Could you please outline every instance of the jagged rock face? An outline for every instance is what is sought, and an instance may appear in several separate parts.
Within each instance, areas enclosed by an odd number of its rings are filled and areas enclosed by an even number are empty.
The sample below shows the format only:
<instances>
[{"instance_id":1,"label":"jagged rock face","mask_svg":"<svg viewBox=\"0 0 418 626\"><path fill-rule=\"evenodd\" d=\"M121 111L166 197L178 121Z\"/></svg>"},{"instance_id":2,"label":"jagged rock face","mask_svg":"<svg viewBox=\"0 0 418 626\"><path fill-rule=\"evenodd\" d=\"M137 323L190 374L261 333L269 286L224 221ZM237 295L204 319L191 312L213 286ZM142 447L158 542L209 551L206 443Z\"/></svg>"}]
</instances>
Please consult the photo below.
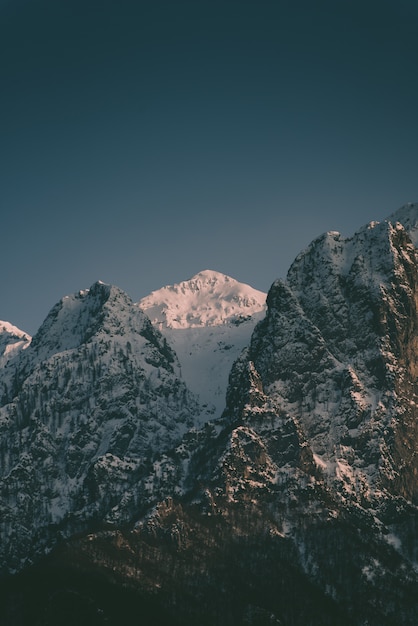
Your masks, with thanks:
<instances>
[{"instance_id":1,"label":"jagged rock face","mask_svg":"<svg viewBox=\"0 0 418 626\"><path fill-rule=\"evenodd\" d=\"M97 282L92 288L61 300L52 310L29 347L21 351L13 380L3 397L3 405L0 410L1 522L1 562L11 569L18 569L45 545L49 547L57 536L86 528L96 519L103 519L123 499L125 512L130 506L127 496L130 488L149 472L154 455L174 446L194 423L194 417L200 410L194 398L173 371L178 368L177 357L141 310L119 289ZM141 487L134 491L135 499L141 500ZM138 510L137 500L132 506Z\"/></svg>"},{"instance_id":2,"label":"jagged rock face","mask_svg":"<svg viewBox=\"0 0 418 626\"><path fill-rule=\"evenodd\" d=\"M244 397L241 386L253 387L247 372L258 379L259 410L273 401L282 412L288 415L301 435L301 442L308 442L316 465L331 483L336 481L341 494L358 502L383 497L386 490L415 502L418 494L416 454L417 432L415 413L418 389L416 374L417 301L418 289L417 252L403 226L386 223L372 224L358 232L352 239L345 240L337 233L328 233L315 241L296 260L289 271L286 283L278 281L272 286L267 299L268 311L265 320L256 327L248 352L235 367L228 396L228 413L236 416L247 408L249 403L237 403L237 397Z\"/></svg>"}]
</instances>

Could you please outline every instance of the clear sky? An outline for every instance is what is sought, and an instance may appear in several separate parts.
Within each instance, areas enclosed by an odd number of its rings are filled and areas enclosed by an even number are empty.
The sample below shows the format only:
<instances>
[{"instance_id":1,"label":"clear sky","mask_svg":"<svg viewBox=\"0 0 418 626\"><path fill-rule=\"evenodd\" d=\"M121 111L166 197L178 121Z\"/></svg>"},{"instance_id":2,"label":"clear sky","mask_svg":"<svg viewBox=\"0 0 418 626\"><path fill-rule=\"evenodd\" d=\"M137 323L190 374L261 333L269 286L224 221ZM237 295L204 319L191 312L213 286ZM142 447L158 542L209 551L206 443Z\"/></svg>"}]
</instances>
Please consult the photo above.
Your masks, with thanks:
<instances>
[{"instance_id":1,"label":"clear sky","mask_svg":"<svg viewBox=\"0 0 418 626\"><path fill-rule=\"evenodd\" d=\"M383 219L406 202L418 201L418 2L409 0L0 0L0 317L33 334L57 299L101 280L121 286L135 301L164 285L186 279L203 269L216 269L266 292L275 278L284 277L292 260L313 238L327 230L338 230L348 236L368 221Z\"/></svg>"}]
</instances>

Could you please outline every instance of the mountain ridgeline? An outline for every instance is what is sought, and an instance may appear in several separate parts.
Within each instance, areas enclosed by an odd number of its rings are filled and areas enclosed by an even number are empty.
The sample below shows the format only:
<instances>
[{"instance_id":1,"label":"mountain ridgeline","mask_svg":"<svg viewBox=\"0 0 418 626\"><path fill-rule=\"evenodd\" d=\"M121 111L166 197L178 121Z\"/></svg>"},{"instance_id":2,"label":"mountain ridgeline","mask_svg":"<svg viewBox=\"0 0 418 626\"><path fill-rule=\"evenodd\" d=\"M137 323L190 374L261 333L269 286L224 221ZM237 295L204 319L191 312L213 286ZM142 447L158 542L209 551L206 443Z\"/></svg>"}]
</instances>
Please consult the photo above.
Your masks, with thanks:
<instances>
[{"instance_id":1,"label":"mountain ridgeline","mask_svg":"<svg viewBox=\"0 0 418 626\"><path fill-rule=\"evenodd\" d=\"M33 339L6 322L0 325L1 406L0 411L0 623L6 626L73 624L286 625L414 626L418 620L418 205L408 204L381 223L371 222L349 239L331 231L316 239L295 259L285 280L275 280L267 296L217 272L205 271L185 282L158 290L136 305L121 289L98 282L89 289L62 299L52 310Z\"/></svg>"}]
</instances>

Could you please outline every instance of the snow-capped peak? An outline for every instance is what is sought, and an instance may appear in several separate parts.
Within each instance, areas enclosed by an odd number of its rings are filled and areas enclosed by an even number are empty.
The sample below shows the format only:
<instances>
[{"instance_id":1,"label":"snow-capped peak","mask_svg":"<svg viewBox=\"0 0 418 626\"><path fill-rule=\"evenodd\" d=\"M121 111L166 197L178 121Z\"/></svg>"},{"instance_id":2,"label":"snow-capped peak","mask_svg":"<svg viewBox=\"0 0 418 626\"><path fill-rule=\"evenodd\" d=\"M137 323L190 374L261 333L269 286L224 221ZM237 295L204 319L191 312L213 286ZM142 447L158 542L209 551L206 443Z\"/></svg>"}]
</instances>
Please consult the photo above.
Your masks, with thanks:
<instances>
[{"instance_id":1,"label":"snow-capped peak","mask_svg":"<svg viewBox=\"0 0 418 626\"><path fill-rule=\"evenodd\" d=\"M190 279L155 291L141 300L138 304L147 314L153 323L157 324L160 328L171 328L175 329L209 326L218 326L246 316L250 316L265 309L266 294L236 280L224 274L211 270L203 270Z\"/></svg>"},{"instance_id":2,"label":"snow-capped peak","mask_svg":"<svg viewBox=\"0 0 418 626\"><path fill-rule=\"evenodd\" d=\"M188 386L200 399L202 405L209 407L209 411L220 414L225 406L225 394L231 367L243 348L248 345L255 324L264 316L266 307L266 294L221 273L209 269L197 274L190 279L174 285L165 287L142 299L138 304L161 331L175 350L181 364L181 374Z\"/></svg>"},{"instance_id":3,"label":"snow-capped peak","mask_svg":"<svg viewBox=\"0 0 418 626\"><path fill-rule=\"evenodd\" d=\"M3 366L7 359L18 352L19 350L27 347L31 341L31 337L26 333L20 329L6 321L0 321L0 365Z\"/></svg>"},{"instance_id":4,"label":"snow-capped peak","mask_svg":"<svg viewBox=\"0 0 418 626\"><path fill-rule=\"evenodd\" d=\"M5 333L22 340L29 340L30 338L28 334L17 327L6 321L0 321L0 334Z\"/></svg>"}]
</instances>

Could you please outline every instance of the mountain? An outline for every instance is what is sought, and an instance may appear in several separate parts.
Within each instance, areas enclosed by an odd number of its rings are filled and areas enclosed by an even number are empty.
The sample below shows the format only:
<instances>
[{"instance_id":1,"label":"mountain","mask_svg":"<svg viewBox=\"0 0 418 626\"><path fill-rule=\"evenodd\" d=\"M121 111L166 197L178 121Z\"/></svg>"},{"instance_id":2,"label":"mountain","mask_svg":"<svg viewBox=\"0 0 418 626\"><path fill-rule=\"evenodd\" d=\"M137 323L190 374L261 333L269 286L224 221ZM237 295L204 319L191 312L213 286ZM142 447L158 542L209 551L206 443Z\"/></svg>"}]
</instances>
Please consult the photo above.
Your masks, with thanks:
<instances>
[{"instance_id":1,"label":"mountain","mask_svg":"<svg viewBox=\"0 0 418 626\"><path fill-rule=\"evenodd\" d=\"M31 338L28 334L9 323L8 322L0 321L0 357L7 357L11 352L15 352L17 348L22 348L30 342Z\"/></svg>"},{"instance_id":2,"label":"mountain","mask_svg":"<svg viewBox=\"0 0 418 626\"><path fill-rule=\"evenodd\" d=\"M418 623L418 491L417 348L418 258L417 243L418 205L407 205L382 222L372 222L347 239L332 230L314 240L294 261L285 280L275 280L267 295L267 308L229 374L224 411L202 420L202 408L186 385L183 362L141 309L116 288L100 284L60 302L27 348L19 352L13 383L1 412L1 494L2 562L21 573L3 579L0 594L0 620L7 626L34 624L126 624L137 623L232 626L252 624L368 626L412 626ZM210 309L205 303L228 281L203 271L194 297L192 280L156 293L144 305L162 331L194 332L225 328L229 332L228 296L215 296ZM186 312L197 301L192 317Z\"/></svg>"},{"instance_id":3,"label":"mountain","mask_svg":"<svg viewBox=\"0 0 418 626\"><path fill-rule=\"evenodd\" d=\"M194 327L215 327L235 321L240 322L247 317L264 310L266 294L247 285L239 282L228 276L212 270L206 270L199 273L188 280L153 292L139 302L139 306L147 313L153 323L157 325L161 331L163 328L178 329L188 329Z\"/></svg>"},{"instance_id":4,"label":"mountain","mask_svg":"<svg viewBox=\"0 0 418 626\"><path fill-rule=\"evenodd\" d=\"M188 387L196 394L205 410L202 421L206 421L208 412L218 417L224 408L229 373L233 363L239 355L243 348L247 346L256 323L264 317L266 294L223 274L209 270L205 270L186 281L153 292L138 303L166 338L168 342L175 350L181 365L181 374Z\"/></svg>"},{"instance_id":5,"label":"mountain","mask_svg":"<svg viewBox=\"0 0 418 626\"><path fill-rule=\"evenodd\" d=\"M255 323L251 315L257 308L263 310L263 294L215 272L205 272L180 286L186 298L184 309L206 299L206 310L201 314L207 329L214 329L204 336L194 334L192 347L186 344L197 329L182 327L184 363L180 361L168 342L170 331L165 338L139 307L123 292L116 287L97 282L90 288L65 297L54 306L33 339L9 324L3 323L1 330L3 395L0 410L0 491L1 497L0 552L5 571L17 571L55 543L58 538L92 528L101 520L121 523L154 503L171 489L174 475L178 494L182 489L179 480L186 470L163 455L182 442L185 432L190 438L194 428L208 421L216 409L203 406L187 384L194 367L197 379L211 376L219 395L219 415L224 407L228 372L234 358L248 340ZM162 289L168 305L175 309L175 293L178 287ZM210 372L218 353L220 366L216 372ZM194 360L188 356L191 349L199 351Z\"/></svg>"},{"instance_id":6,"label":"mountain","mask_svg":"<svg viewBox=\"0 0 418 626\"><path fill-rule=\"evenodd\" d=\"M14 365L21 350L27 348L31 341L31 337L23 331L9 323L4 321L0 321L0 358L1 380L2 387L0 389L1 394L7 393L7 389L14 375Z\"/></svg>"},{"instance_id":7,"label":"mountain","mask_svg":"<svg viewBox=\"0 0 418 626\"><path fill-rule=\"evenodd\" d=\"M32 340L13 362L13 376L8 376L9 385L5 383L0 411L0 552L3 571L19 570L56 542L57 538L90 528L100 519L122 519L131 506L137 511L137 498L144 504L152 497L144 480L151 470L155 455L173 447L194 424L194 416L201 412L196 400L175 373L179 368L176 355L140 309L118 288L98 282L89 289L64 298L53 308ZM12 346L17 346L25 342L21 334L6 326L7 338L18 339Z\"/></svg>"}]
</instances>

